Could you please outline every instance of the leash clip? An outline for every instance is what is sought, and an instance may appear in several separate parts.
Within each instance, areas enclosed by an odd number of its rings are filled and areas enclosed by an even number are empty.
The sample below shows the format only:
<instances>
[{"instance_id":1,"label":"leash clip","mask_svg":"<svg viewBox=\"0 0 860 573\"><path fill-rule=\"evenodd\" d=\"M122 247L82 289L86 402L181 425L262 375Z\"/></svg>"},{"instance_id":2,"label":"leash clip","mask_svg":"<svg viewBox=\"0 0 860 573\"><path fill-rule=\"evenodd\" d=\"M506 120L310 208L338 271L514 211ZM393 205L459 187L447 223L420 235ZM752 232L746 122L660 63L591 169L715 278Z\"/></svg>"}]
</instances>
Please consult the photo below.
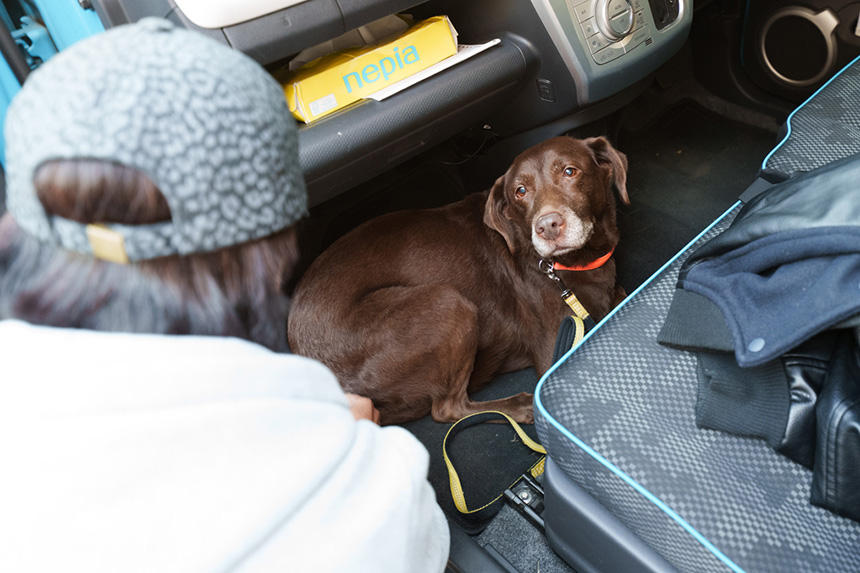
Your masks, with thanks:
<instances>
[{"instance_id":1,"label":"leash clip","mask_svg":"<svg viewBox=\"0 0 860 573\"><path fill-rule=\"evenodd\" d=\"M539 270L555 283L558 286L562 293L562 298L566 298L572 293L566 286L562 280L554 271L554 263L541 258L538 263Z\"/></svg>"},{"instance_id":2,"label":"leash clip","mask_svg":"<svg viewBox=\"0 0 860 573\"><path fill-rule=\"evenodd\" d=\"M574 292L567 287L562 280L554 271L554 263L540 259L538 265L541 272L543 273L557 285L561 291L561 298L579 319L584 320L589 317L589 313L575 295Z\"/></svg>"}]
</instances>

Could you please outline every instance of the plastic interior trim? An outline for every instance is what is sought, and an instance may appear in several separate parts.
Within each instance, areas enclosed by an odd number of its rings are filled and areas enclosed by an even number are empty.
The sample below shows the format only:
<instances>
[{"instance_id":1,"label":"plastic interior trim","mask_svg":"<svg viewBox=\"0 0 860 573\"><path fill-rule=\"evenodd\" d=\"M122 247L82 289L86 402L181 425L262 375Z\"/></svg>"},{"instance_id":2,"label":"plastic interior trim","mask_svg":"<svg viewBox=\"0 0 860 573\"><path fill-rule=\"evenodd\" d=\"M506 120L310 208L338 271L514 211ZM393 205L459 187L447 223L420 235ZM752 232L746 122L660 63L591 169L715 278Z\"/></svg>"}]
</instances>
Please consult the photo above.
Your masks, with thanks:
<instances>
[{"instance_id":1,"label":"plastic interior trim","mask_svg":"<svg viewBox=\"0 0 860 573\"><path fill-rule=\"evenodd\" d=\"M749 19L750 7L750 0L747 0L745 6L743 19L742 24L741 38L740 47L740 64L742 69L746 69L745 62L745 39L747 31L747 24Z\"/></svg>"},{"instance_id":2,"label":"plastic interior trim","mask_svg":"<svg viewBox=\"0 0 860 573\"><path fill-rule=\"evenodd\" d=\"M11 69L4 58L0 63L0 132L3 132L5 125L5 119L6 111L13 97L20 89L20 85ZM5 138L0 137L0 164L5 169Z\"/></svg>"},{"instance_id":3,"label":"plastic interior trim","mask_svg":"<svg viewBox=\"0 0 860 573\"><path fill-rule=\"evenodd\" d=\"M744 573L743 569L736 564L682 517L664 502L607 459L576 436L549 413L542 403L541 390L546 380L583 344L625 305L662 273L696 242L709 231L742 202L738 201L734 204L653 274L618 306L598 323L592 330L588 332L581 342L573 347L552 366L540 379L534 393L534 405L544 418L566 437L665 513L730 569L737 573Z\"/></svg>"},{"instance_id":4,"label":"plastic interior trim","mask_svg":"<svg viewBox=\"0 0 860 573\"><path fill-rule=\"evenodd\" d=\"M176 6L191 22L200 27L210 29L217 29L231 26L248 21L303 3L309 0L244 0L240 1L230 0L174 0Z\"/></svg>"},{"instance_id":5,"label":"plastic interior trim","mask_svg":"<svg viewBox=\"0 0 860 573\"><path fill-rule=\"evenodd\" d=\"M54 0L36 0L35 2L44 21L46 27L57 49L61 51L80 40L105 31L104 26L95 11L82 8L78 2L58 2Z\"/></svg>"},{"instance_id":6,"label":"plastic interior trim","mask_svg":"<svg viewBox=\"0 0 860 573\"><path fill-rule=\"evenodd\" d=\"M789 138L792 132L791 121L795 114L814 98L834 80L846 70L852 66L860 60L860 55L859 55L837 72L795 109L790 113L786 121L787 130L783 138L768 154L764 159L761 165L761 170L765 170L767 163L774 154L777 151L782 147Z\"/></svg>"}]
</instances>

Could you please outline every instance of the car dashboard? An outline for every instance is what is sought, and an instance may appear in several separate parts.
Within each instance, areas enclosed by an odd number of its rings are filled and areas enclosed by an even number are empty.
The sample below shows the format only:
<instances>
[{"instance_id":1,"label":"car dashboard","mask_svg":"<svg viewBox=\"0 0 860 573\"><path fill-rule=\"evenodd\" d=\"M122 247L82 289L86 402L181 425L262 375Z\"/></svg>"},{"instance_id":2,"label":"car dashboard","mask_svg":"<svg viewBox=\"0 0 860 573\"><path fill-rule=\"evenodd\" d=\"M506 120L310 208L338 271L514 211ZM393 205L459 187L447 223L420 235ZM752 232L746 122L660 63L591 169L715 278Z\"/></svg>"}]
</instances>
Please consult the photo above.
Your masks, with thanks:
<instances>
[{"instance_id":1,"label":"car dashboard","mask_svg":"<svg viewBox=\"0 0 860 573\"><path fill-rule=\"evenodd\" d=\"M300 128L300 155L312 207L321 204L466 129L481 126L504 138L562 120L568 129L619 109L641 91L639 83L680 49L688 35L692 19L692 0L533 0L529 3L512 0L447 1L383 0L263 0L251 3L203 2L192 0L93 0L93 6L107 27L135 21L148 16L162 16L245 52L273 71L300 51L391 14L410 13L417 20L440 14L448 15L457 30L460 44L476 44L499 38L500 44L381 102L368 99Z\"/></svg>"}]
</instances>

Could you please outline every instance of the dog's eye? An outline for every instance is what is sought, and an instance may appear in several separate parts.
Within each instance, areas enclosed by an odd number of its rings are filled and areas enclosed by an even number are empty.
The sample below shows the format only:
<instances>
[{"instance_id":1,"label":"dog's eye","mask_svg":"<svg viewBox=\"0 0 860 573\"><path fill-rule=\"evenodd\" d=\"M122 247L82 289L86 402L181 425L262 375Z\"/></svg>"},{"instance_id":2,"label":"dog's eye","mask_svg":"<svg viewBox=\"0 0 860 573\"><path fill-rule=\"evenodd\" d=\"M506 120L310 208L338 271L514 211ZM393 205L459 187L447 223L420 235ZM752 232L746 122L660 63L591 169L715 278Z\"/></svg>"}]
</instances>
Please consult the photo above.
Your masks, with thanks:
<instances>
[{"instance_id":1,"label":"dog's eye","mask_svg":"<svg viewBox=\"0 0 860 573\"><path fill-rule=\"evenodd\" d=\"M571 166L567 166L563 171L564 175L568 177L572 177L578 174L579 170L576 168Z\"/></svg>"},{"instance_id":2,"label":"dog's eye","mask_svg":"<svg viewBox=\"0 0 860 573\"><path fill-rule=\"evenodd\" d=\"M517 199L521 199L526 196L527 191L525 187L521 185L516 188L515 192L515 196Z\"/></svg>"}]
</instances>

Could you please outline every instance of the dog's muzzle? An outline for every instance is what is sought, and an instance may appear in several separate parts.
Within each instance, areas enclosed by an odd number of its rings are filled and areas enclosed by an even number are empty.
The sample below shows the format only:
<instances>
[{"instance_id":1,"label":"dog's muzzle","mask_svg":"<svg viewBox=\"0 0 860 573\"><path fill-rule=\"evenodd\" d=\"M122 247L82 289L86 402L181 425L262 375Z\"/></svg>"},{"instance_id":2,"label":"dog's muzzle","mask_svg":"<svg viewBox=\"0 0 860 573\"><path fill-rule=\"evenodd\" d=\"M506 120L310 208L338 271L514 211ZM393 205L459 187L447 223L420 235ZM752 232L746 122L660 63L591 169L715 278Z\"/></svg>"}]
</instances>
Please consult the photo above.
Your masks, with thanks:
<instances>
[{"instance_id":1,"label":"dog's muzzle","mask_svg":"<svg viewBox=\"0 0 860 573\"><path fill-rule=\"evenodd\" d=\"M583 247L590 238L593 231L593 224L589 221L584 221L571 209L567 207L563 207L555 209L546 210L539 214L533 221L531 239L534 247L540 256L545 258L558 256Z\"/></svg>"}]
</instances>

